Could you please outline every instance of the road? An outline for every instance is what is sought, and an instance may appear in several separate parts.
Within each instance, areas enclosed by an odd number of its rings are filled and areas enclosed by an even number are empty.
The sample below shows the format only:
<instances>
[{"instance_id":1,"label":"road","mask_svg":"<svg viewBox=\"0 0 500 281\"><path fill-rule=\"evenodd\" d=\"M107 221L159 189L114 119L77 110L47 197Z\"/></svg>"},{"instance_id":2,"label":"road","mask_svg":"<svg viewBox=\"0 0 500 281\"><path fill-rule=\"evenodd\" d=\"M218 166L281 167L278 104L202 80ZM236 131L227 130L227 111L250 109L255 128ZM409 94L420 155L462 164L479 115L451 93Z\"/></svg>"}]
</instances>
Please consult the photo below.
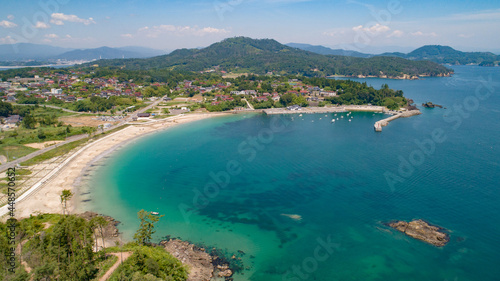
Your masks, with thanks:
<instances>
[{"instance_id":1,"label":"road","mask_svg":"<svg viewBox=\"0 0 500 281\"><path fill-rule=\"evenodd\" d=\"M78 135L67 138L64 142L39 150L17 159L13 161L8 162L4 164L0 165L0 172L7 170L7 169L30 159L44 153L49 151L59 146L89 137L89 135L85 134L83 135ZM163 97L145 107L135 112L122 120L116 124L108 128L101 129L101 132L106 132L117 128L131 121L132 121L132 116L138 113L142 113L156 106L162 101L164 97ZM47 107L61 109L65 111L69 112L80 113L73 111L54 106L47 105Z\"/></svg>"},{"instance_id":2,"label":"road","mask_svg":"<svg viewBox=\"0 0 500 281\"><path fill-rule=\"evenodd\" d=\"M248 106L251 110L255 110L255 109L249 102L249 101L245 98L242 99L245 100Z\"/></svg>"},{"instance_id":3,"label":"road","mask_svg":"<svg viewBox=\"0 0 500 281\"><path fill-rule=\"evenodd\" d=\"M10 162L0 165L0 172L2 172L8 169L8 168L16 166L16 165L49 151L54 149L62 145L69 143L86 138L88 137L87 133L82 135L76 135L68 138L63 142L38 150L27 155Z\"/></svg>"},{"instance_id":4,"label":"road","mask_svg":"<svg viewBox=\"0 0 500 281\"><path fill-rule=\"evenodd\" d=\"M60 109L66 112L74 113L78 114L82 114L85 112L80 112L74 111L60 107L59 107L53 105L49 105L43 104L38 106L42 107L45 106L45 107L57 109ZM33 104L16 104L14 105L25 106L36 106Z\"/></svg>"},{"instance_id":5,"label":"road","mask_svg":"<svg viewBox=\"0 0 500 281\"><path fill-rule=\"evenodd\" d=\"M120 253L111 253L111 255L114 255L118 257L118 259L112 267L106 272L104 276L99 279L99 281L105 281L109 279L109 278L122 262L129 258L132 254L132 252L124 252Z\"/></svg>"}]
</instances>

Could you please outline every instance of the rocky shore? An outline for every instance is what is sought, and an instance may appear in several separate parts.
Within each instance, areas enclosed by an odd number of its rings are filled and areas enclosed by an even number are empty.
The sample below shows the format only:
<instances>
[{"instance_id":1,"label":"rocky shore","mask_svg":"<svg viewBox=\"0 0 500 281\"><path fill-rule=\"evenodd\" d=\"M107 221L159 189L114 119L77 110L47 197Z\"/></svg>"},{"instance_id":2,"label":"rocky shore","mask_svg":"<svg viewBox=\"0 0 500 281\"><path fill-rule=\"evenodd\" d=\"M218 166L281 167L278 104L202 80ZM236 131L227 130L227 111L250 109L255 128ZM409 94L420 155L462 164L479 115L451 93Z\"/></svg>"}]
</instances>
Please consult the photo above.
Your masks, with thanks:
<instances>
[{"instance_id":1,"label":"rocky shore","mask_svg":"<svg viewBox=\"0 0 500 281\"><path fill-rule=\"evenodd\" d=\"M185 265L189 266L189 276L187 281L209 281L217 278L227 280L232 280L233 271L230 267L229 262L215 254L216 249L212 249L209 254L205 249L188 242L177 239L170 239L159 242L162 247ZM102 215L89 211L79 214L79 216L90 221L93 217L101 216L109 223L103 228L104 240L104 246L101 238L96 240L98 249L105 247L115 246L117 242L121 243L117 226L120 222L109 216ZM234 260L237 257L233 256Z\"/></svg>"},{"instance_id":2,"label":"rocky shore","mask_svg":"<svg viewBox=\"0 0 500 281\"><path fill-rule=\"evenodd\" d=\"M189 274L188 281L208 281L215 277L216 278L223 278L226 280L232 280L231 276L234 275L228 263L218 256L207 253L206 249L198 247L188 242L176 239L171 239L171 240L159 242L169 253L170 253L184 264L189 267Z\"/></svg>"},{"instance_id":3,"label":"rocky shore","mask_svg":"<svg viewBox=\"0 0 500 281\"><path fill-rule=\"evenodd\" d=\"M422 106L428 108L434 108L438 107L439 108L443 108L443 106L442 105L434 104L431 102L426 102L428 103L423 103Z\"/></svg>"},{"instance_id":4,"label":"rocky shore","mask_svg":"<svg viewBox=\"0 0 500 281\"><path fill-rule=\"evenodd\" d=\"M403 221L396 221L388 223L389 226L411 237L425 242L435 246L440 247L445 246L449 241L449 236L444 228L437 226L432 225L420 219L409 222Z\"/></svg>"}]
</instances>

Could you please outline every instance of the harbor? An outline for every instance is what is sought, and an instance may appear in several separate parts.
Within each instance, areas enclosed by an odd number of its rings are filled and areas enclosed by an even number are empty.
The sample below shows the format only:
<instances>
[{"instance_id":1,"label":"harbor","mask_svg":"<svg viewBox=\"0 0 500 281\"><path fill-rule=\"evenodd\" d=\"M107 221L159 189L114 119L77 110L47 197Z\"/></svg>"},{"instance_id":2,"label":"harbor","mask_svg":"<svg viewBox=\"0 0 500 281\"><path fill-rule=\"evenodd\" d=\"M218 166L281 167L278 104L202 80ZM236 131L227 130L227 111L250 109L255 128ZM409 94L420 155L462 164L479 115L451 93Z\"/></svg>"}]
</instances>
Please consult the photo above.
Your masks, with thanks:
<instances>
[{"instance_id":1,"label":"harbor","mask_svg":"<svg viewBox=\"0 0 500 281\"><path fill-rule=\"evenodd\" d=\"M373 112L389 112L386 108L382 106L362 105L334 106L336 107L302 107L296 105L285 108L278 108L264 109L263 112L268 115L287 114L316 114L335 113L339 113L352 111Z\"/></svg>"}]
</instances>

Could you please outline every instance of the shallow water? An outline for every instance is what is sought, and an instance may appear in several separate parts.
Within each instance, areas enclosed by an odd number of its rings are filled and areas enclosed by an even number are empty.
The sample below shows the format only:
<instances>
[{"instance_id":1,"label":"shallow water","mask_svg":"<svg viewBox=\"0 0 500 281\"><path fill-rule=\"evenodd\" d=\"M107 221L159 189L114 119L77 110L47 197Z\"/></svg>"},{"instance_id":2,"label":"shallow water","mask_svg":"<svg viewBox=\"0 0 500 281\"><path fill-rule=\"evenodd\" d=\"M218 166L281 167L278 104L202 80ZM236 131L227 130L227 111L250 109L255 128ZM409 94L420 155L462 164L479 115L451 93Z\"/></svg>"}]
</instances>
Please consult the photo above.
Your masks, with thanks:
<instances>
[{"instance_id":1,"label":"shallow water","mask_svg":"<svg viewBox=\"0 0 500 281\"><path fill-rule=\"evenodd\" d=\"M284 116L242 115L215 118L182 125L135 141L115 153L93 172L90 182L91 209L112 216L123 223L119 226L125 238L131 239L138 226L137 211L144 209L165 214L157 227L156 241L167 235L225 249L231 254L241 250L246 254L238 254L247 269L234 280L498 280L500 257L500 192L498 186L500 179L499 158L500 118L500 68L463 67L455 67L456 73L452 78L431 78L415 81L375 79L358 79L379 88L384 82L396 89L401 89L418 104L428 101L444 105L447 109L422 109L423 115L394 121L380 133L374 133L373 124L386 116L382 114L352 113L352 123L343 118L332 124L333 114L296 115ZM383 222L398 219L409 219L422 218L450 230L451 239L447 247L437 248L407 237L386 227ZM455 105L463 105L463 111L456 110Z\"/></svg>"}]
</instances>

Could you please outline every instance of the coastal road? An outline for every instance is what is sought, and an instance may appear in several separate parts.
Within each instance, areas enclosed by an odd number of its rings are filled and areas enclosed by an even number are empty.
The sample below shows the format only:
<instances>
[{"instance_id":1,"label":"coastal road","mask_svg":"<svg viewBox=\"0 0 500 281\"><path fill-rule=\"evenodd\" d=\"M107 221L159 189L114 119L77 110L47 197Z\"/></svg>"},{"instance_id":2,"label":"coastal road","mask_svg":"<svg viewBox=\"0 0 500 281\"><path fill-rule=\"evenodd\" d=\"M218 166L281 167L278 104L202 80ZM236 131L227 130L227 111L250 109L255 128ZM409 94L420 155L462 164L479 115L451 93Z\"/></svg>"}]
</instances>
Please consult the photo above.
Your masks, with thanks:
<instances>
[{"instance_id":1,"label":"coastal road","mask_svg":"<svg viewBox=\"0 0 500 281\"><path fill-rule=\"evenodd\" d=\"M63 142L38 150L27 155L10 162L0 165L0 172L2 172L6 170L32 158L37 156L54 149L62 145L69 143L89 137L86 133L81 135L76 135L68 138Z\"/></svg>"},{"instance_id":2,"label":"coastal road","mask_svg":"<svg viewBox=\"0 0 500 281\"><path fill-rule=\"evenodd\" d=\"M49 151L59 146L89 137L86 133L82 135L78 135L67 138L64 142L51 146L45 148L31 153L27 155L10 162L0 165L0 172L2 172L23 162ZM131 121L132 121L132 115L136 115L138 113L142 113L151 108L158 105L163 99L163 97L157 100L146 107L139 110L135 112L128 117L119 122L111 127L102 129L101 132L106 132L117 128ZM67 112L81 113L54 106L46 106L52 108L61 109ZM34 106L32 105L23 105L26 106Z\"/></svg>"},{"instance_id":3,"label":"coastal road","mask_svg":"<svg viewBox=\"0 0 500 281\"><path fill-rule=\"evenodd\" d=\"M42 107L45 106L45 107L57 109L61 109L61 110L66 112L79 114L83 114L85 112L79 112L67 109L60 107L55 106L53 105L49 105L43 104L38 106ZM36 106L33 104L16 104L14 105L25 106Z\"/></svg>"}]
</instances>

